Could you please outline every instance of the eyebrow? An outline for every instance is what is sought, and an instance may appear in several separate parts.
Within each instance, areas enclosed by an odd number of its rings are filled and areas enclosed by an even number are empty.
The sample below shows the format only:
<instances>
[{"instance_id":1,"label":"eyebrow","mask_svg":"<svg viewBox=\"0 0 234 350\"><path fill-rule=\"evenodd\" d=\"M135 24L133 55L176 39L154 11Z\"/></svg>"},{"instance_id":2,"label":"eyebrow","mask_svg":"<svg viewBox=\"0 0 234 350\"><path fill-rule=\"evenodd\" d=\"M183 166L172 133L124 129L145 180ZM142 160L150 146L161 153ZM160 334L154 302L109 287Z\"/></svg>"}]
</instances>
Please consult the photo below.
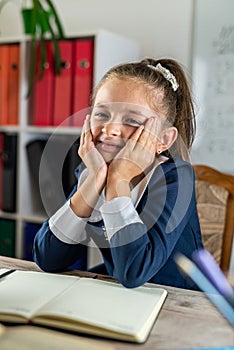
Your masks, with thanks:
<instances>
[{"instance_id":1,"label":"eyebrow","mask_svg":"<svg viewBox=\"0 0 234 350\"><path fill-rule=\"evenodd\" d=\"M126 111L129 113L144 117L145 118L147 118L147 116L139 111L130 109L131 110ZM98 105L94 105L94 109L95 107L102 108L108 108L108 104L96 104Z\"/></svg>"},{"instance_id":2,"label":"eyebrow","mask_svg":"<svg viewBox=\"0 0 234 350\"><path fill-rule=\"evenodd\" d=\"M105 108L108 106L104 104L96 104L95 106L95 103L93 107L95 108L96 107Z\"/></svg>"},{"instance_id":3,"label":"eyebrow","mask_svg":"<svg viewBox=\"0 0 234 350\"><path fill-rule=\"evenodd\" d=\"M139 111L131 110L127 111L132 114L139 115L145 118L147 118L147 116Z\"/></svg>"}]
</instances>

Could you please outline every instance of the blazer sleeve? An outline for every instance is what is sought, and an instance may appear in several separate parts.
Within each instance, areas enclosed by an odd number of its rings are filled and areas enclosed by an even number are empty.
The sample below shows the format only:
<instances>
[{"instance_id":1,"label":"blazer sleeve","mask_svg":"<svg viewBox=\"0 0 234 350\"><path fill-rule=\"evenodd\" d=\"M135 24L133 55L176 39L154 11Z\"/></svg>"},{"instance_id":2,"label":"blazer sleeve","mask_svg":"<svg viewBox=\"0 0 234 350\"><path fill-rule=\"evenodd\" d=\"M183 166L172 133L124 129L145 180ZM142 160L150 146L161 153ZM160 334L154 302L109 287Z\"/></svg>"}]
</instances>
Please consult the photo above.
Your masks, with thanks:
<instances>
[{"instance_id":1,"label":"blazer sleeve","mask_svg":"<svg viewBox=\"0 0 234 350\"><path fill-rule=\"evenodd\" d=\"M33 251L33 257L38 266L45 271L57 271L66 269L78 260L83 258L85 256L87 247L87 243L84 239L81 244L70 244L60 239L54 234L50 228L49 219L43 223L43 224L37 233L34 240ZM77 189L77 185L75 185L72 191L67 200L69 200L76 191ZM76 177L79 171L76 170ZM83 228L83 222L82 225Z\"/></svg>"},{"instance_id":2,"label":"blazer sleeve","mask_svg":"<svg viewBox=\"0 0 234 350\"><path fill-rule=\"evenodd\" d=\"M189 223L191 214L196 208L196 203L194 197L194 174L192 166L188 163L182 161L177 163L172 161L157 168L148 186L148 191L144 195L140 203L137 208L138 214L142 222L137 222L129 224L122 228L113 235L110 241L112 258L114 267L113 274L123 285L130 288L139 286L147 282L164 266L175 247L182 234L186 234L186 227Z\"/></svg>"}]
</instances>

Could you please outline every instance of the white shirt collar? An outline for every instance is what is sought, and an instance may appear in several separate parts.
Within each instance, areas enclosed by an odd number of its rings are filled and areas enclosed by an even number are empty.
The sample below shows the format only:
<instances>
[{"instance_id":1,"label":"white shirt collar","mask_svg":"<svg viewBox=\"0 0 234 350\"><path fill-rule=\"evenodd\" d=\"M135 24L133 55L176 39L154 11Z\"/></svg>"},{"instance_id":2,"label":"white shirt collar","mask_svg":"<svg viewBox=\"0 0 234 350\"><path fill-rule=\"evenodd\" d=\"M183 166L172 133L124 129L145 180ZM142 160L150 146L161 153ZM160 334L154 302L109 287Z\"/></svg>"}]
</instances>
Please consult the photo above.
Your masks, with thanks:
<instances>
[{"instance_id":1,"label":"white shirt collar","mask_svg":"<svg viewBox=\"0 0 234 350\"><path fill-rule=\"evenodd\" d=\"M136 208L143 195L150 180L156 167L161 163L165 161L168 158L164 157L166 158L161 161L156 163L155 165L147 175L131 190L131 198L135 208ZM103 219L102 218L100 211L100 207L105 203L105 188L104 188L101 194L89 219L90 222L97 222ZM78 188L80 187L83 182L84 182L88 175L88 171L86 167L81 173L78 180Z\"/></svg>"}]
</instances>

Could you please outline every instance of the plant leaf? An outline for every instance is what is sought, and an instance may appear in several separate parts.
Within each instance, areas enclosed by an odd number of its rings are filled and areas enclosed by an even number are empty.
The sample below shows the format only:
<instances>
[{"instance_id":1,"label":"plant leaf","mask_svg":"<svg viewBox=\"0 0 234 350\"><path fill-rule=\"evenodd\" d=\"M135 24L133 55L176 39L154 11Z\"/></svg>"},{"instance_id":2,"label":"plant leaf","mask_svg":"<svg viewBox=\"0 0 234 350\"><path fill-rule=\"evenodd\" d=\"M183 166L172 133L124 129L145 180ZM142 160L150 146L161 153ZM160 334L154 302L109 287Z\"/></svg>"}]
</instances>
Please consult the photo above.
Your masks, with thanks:
<instances>
[{"instance_id":1,"label":"plant leaf","mask_svg":"<svg viewBox=\"0 0 234 350\"><path fill-rule=\"evenodd\" d=\"M57 26L58 32L60 38L63 39L65 38L64 32L61 22L59 18L56 10L51 0L45 0L45 1L48 5L48 6L52 12Z\"/></svg>"},{"instance_id":2,"label":"plant leaf","mask_svg":"<svg viewBox=\"0 0 234 350\"><path fill-rule=\"evenodd\" d=\"M47 15L45 10L44 9L39 7L39 2L40 1L36 0L38 3L37 2L38 8L38 24L40 24L40 26L38 26L40 31L40 49L39 54L40 52L39 61L40 61L39 70L38 80L41 80L44 74L45 69L45 65L47 56L46 46L45 37L45 33L43 29L43 25L46 21Z\"/></svg>"},{"instance_id":3,"label":"plant leaf","mask_svg":"<svg viewBox=\"0 0 234 350\"><path fill-rule=\"evenodd\" d=\"M33 85L34 87L36 68L36 29L37 15L37 11L35 5L32 9L31 26L31 34L32 38L30 44L30 53L29 72L28 85L28 89L26 97L27 98L29 97L32 91Z\"/></svg>"},{"instance_id":4,"label":"plant leaf","mask_svg":"<svg viewBox=\"0 0 234 350\"><path fill-rule=\"evenodd\" d=\"M45 66L47 54L46 49L46 45L45 41L44 36L42 36L40 42L40 60L39 71L38 80L41 80L44 74L45 70Z\"/></svg>"},{"instance_id":5,"label":"plant leaf","mask_svg":"<svg viewBox=\"0 0 234 350\"><path fill-rule=\"evenodd\" d=\"M46 15L44 15L44 19L48 27L49 32L51 35L51 40L53 44L54 50L55 68L55 72L56 74L60 74L61 72L61 58L59 46L53 29L50 23L49 17L48 19ZM38 1L38 5L43 13L45 14L45 10L42 6L40 2L41 1L36 0L34 1Z\"/></svg>"},{"instance_id":6,"label":"plant leaf","mask_svg":"<svg viewBox=\"0 0 234 350\"><path fill-rule=\"evenodd\" d=\"M64 32L59 18L56 10L54 6L50 0L44 0L48 6L54 18L58 33L57 38L56 37L54 30L46 13L47 10L43 7L41 0L32 0L31 36L32 38L30 44L30 54L29 73L27 97L28 98L32 91L35 81L36 72L37 48L37 42L41 43L40 48L40 66L39 75L36 77L40 79L39 80L43 77L45 68L46 56L46 45L45 41L46 37L43 31L42 26L43 20L48 27L49 34L51 35L51 40L53 44L54 52L55 70L55 74L61 74L61 56L58 41L56 40L64 38Z\"/></svg>"}]
</instances>

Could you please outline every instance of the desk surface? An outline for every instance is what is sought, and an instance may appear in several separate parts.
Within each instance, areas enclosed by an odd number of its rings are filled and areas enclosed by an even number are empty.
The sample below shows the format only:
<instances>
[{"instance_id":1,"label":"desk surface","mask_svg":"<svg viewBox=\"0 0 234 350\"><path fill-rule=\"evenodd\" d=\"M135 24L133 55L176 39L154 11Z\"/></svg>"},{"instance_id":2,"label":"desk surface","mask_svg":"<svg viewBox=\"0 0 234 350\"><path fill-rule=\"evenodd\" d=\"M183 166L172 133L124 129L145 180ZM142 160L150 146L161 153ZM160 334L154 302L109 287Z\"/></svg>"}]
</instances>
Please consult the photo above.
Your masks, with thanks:
<instances>
[{"instance_id":1,"label":"desk surface","mask_svg":"<svg viewBox=\"0 0 234 350\"><path fill-rule=\"evenodd\" d=\"M168 296L156 321L149 337L146 343L141 345L131 344L123 342L117 341L106 340L95 338L95 342L97 349L100 345L103 350L107 349L125 350L136 349L136 345L139 350L174 349L205 347L221 347L234 345L234 333L232 328L205 296L204 293L165 286L168 292ZM34 263L0 256L0 268L14 268L22 270L30 270L41 271ZM109 281L114 279L109 276L97 275L93 273L89 273L80 271L72 271L71 274L85 277L98 278ZM70 337L74 340L74 337L64 333L64 340ZM62 332L59 333L59 337L61 337ZM54 332L55 336L58 332ZM81 337L84 339L89 337ZM45 346L42 347L47 350Z\"/></svg>"}]
</instances>

